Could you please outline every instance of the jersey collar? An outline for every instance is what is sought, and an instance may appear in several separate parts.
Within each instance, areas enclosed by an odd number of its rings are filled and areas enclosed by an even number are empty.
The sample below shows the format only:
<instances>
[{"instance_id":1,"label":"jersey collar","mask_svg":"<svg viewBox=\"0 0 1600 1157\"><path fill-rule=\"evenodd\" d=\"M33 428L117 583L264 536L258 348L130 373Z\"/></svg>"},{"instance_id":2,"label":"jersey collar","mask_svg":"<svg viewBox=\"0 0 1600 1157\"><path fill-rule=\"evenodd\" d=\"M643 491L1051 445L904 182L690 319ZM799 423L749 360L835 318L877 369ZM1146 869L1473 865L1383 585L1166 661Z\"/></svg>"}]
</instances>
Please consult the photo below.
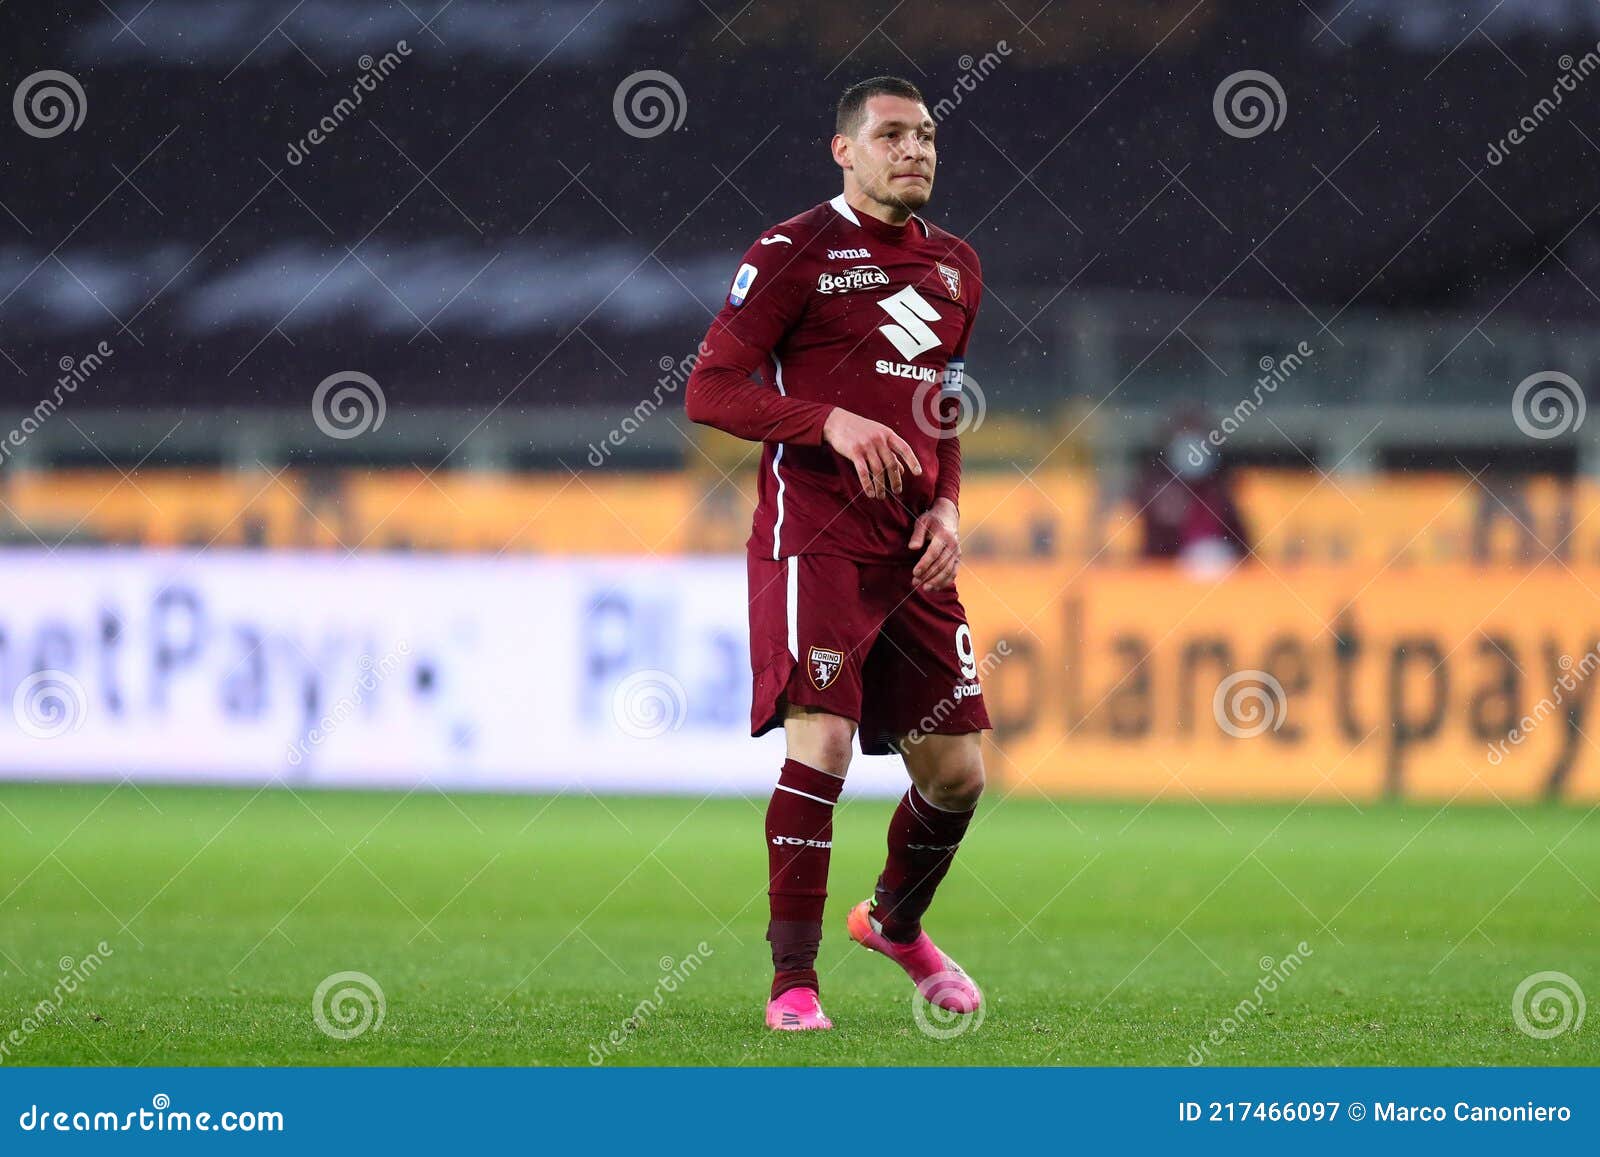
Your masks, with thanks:
<instances>
[{"instance_id":1,"label":"jersey collar","mask_svg":"<svg viewBox=\"0 0 1600 1157\"><path fill-rule=\"evenodd\" d=\"M904 227L894 227L871 217L870 223L864 222L849 204L842 193L830 200L829 204L838 214L853 225L892 239L903 236ZM925 239L931 235L926 221L913 213L911 218L920 228Z\"/></svg>"}]
</instances>

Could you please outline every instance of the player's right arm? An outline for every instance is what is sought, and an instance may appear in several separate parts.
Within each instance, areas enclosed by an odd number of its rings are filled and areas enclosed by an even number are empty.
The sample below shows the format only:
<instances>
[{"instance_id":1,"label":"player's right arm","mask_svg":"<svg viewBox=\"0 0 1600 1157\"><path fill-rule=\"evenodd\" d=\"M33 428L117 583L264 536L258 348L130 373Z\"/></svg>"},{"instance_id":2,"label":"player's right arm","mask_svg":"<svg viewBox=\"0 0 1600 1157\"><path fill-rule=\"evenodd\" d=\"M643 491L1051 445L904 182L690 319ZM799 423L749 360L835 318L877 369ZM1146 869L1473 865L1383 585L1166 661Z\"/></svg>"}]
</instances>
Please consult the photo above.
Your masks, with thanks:
<instances>
[{"instance_id":1,"label":"player's right arm","mask_svg":"<svg viewBox=\"0 0 1600 1157\"><path fill-rule=\"evenodd\" d=\"M794 240L772 241L767 246L757 242L746 253L724 305L710 327L686 387L686 412L689 419L747 440L830 447L853 463L866 496L881 498L901 491L904 469L920 475L922 470L910 446L887 426L826 403L789 396L752 379L753 372L772 363L772 353L787 332L798 322L806 304L807 287L791 266L797 266Z\"/></svg>"}]
</instances>

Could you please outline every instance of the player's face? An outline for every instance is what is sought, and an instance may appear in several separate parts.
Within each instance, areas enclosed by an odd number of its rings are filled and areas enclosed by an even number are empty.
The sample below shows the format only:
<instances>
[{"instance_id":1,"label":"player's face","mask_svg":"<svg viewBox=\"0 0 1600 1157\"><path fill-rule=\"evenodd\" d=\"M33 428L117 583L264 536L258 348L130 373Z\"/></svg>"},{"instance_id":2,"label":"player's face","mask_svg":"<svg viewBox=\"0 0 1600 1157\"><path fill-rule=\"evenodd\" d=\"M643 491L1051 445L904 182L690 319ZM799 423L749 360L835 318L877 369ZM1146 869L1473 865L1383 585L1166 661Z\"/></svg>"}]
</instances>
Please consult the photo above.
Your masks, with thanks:
<instances>
[{"instance_id":1,"label":"player's face","mask_svg":"<svg viewBox=\"0 0 1600 1157\"><path fill-rule=\"evenodd\" d=\"M839 162L854 175L856 186L867 197L891 208L909 213L924 207L931 198L936 165L935 125L924 104L905 98L879 94L867 100L864 120L856 135L844 141Z\"/></svg>"}]
</instances>

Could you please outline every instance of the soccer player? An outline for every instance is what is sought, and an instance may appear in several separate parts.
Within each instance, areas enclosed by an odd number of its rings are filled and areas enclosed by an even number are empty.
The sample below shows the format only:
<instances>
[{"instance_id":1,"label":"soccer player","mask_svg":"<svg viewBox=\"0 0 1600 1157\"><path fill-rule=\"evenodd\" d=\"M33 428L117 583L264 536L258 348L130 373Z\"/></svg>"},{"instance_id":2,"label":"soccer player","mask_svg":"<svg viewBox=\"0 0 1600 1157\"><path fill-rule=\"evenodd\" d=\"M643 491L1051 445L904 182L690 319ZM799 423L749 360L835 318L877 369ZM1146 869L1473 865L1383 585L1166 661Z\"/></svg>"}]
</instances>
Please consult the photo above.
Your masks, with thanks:
<instances>
[{"instance_id":1,"label":"soccer player","mask_svg":"<svg viewBox=\"0 0 1600 1157\"><path fill-rule=\"evenodd\" d=\"M850 938L900 964L926 999L955 1013L974 1013L982 1000L978 987L922 930L921 919L952 862L985 784L979 733L988 727L971 633L955 589L961 453L956 435L965 352L982 293L981 269L972 247L917 215L931 197L936 165L935 126L918 88L902 78L878 77L852 85L838 101L831 153L843 176L843 193L764 232L744 255L686 388L688 417L764 445L748 563L753 690L752 735L783 725L787 754L766 814L773 979L765 1023L777 1030L828 1029L816 971L832 838L832 816L858 734L864 755L901 754L911 781L889 824L887 861L872 896L847 914Z\"/></svg>"}]
</instances>

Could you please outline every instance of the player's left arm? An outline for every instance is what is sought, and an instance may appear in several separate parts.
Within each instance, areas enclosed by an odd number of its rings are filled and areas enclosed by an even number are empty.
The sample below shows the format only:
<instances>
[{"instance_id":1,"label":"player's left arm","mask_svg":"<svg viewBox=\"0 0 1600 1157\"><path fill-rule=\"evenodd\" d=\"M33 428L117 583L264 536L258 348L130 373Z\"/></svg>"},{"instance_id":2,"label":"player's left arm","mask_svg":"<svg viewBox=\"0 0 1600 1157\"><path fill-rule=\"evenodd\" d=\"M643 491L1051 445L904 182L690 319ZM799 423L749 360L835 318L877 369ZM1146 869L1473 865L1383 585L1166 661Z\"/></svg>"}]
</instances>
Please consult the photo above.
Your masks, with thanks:
<instances>
[{"instance_id":1,"label":"player's left arm","mask_svg":"<svg viewBox=\"0 0 1600 1157\"><path fill-rule=\"evenodd\" d=\"M982 294L981 277L974 277L972 302L961 337L945 369L939 400L942 431L937 447L938 473L933 504L917 518L909 544L909 549L924 551L913 570L913 583L925 589L937 590L954 584L960 560L959 524L959 500L962 460L958 431L961 412L966 351Z\"/></svg>"}]
</instances>

